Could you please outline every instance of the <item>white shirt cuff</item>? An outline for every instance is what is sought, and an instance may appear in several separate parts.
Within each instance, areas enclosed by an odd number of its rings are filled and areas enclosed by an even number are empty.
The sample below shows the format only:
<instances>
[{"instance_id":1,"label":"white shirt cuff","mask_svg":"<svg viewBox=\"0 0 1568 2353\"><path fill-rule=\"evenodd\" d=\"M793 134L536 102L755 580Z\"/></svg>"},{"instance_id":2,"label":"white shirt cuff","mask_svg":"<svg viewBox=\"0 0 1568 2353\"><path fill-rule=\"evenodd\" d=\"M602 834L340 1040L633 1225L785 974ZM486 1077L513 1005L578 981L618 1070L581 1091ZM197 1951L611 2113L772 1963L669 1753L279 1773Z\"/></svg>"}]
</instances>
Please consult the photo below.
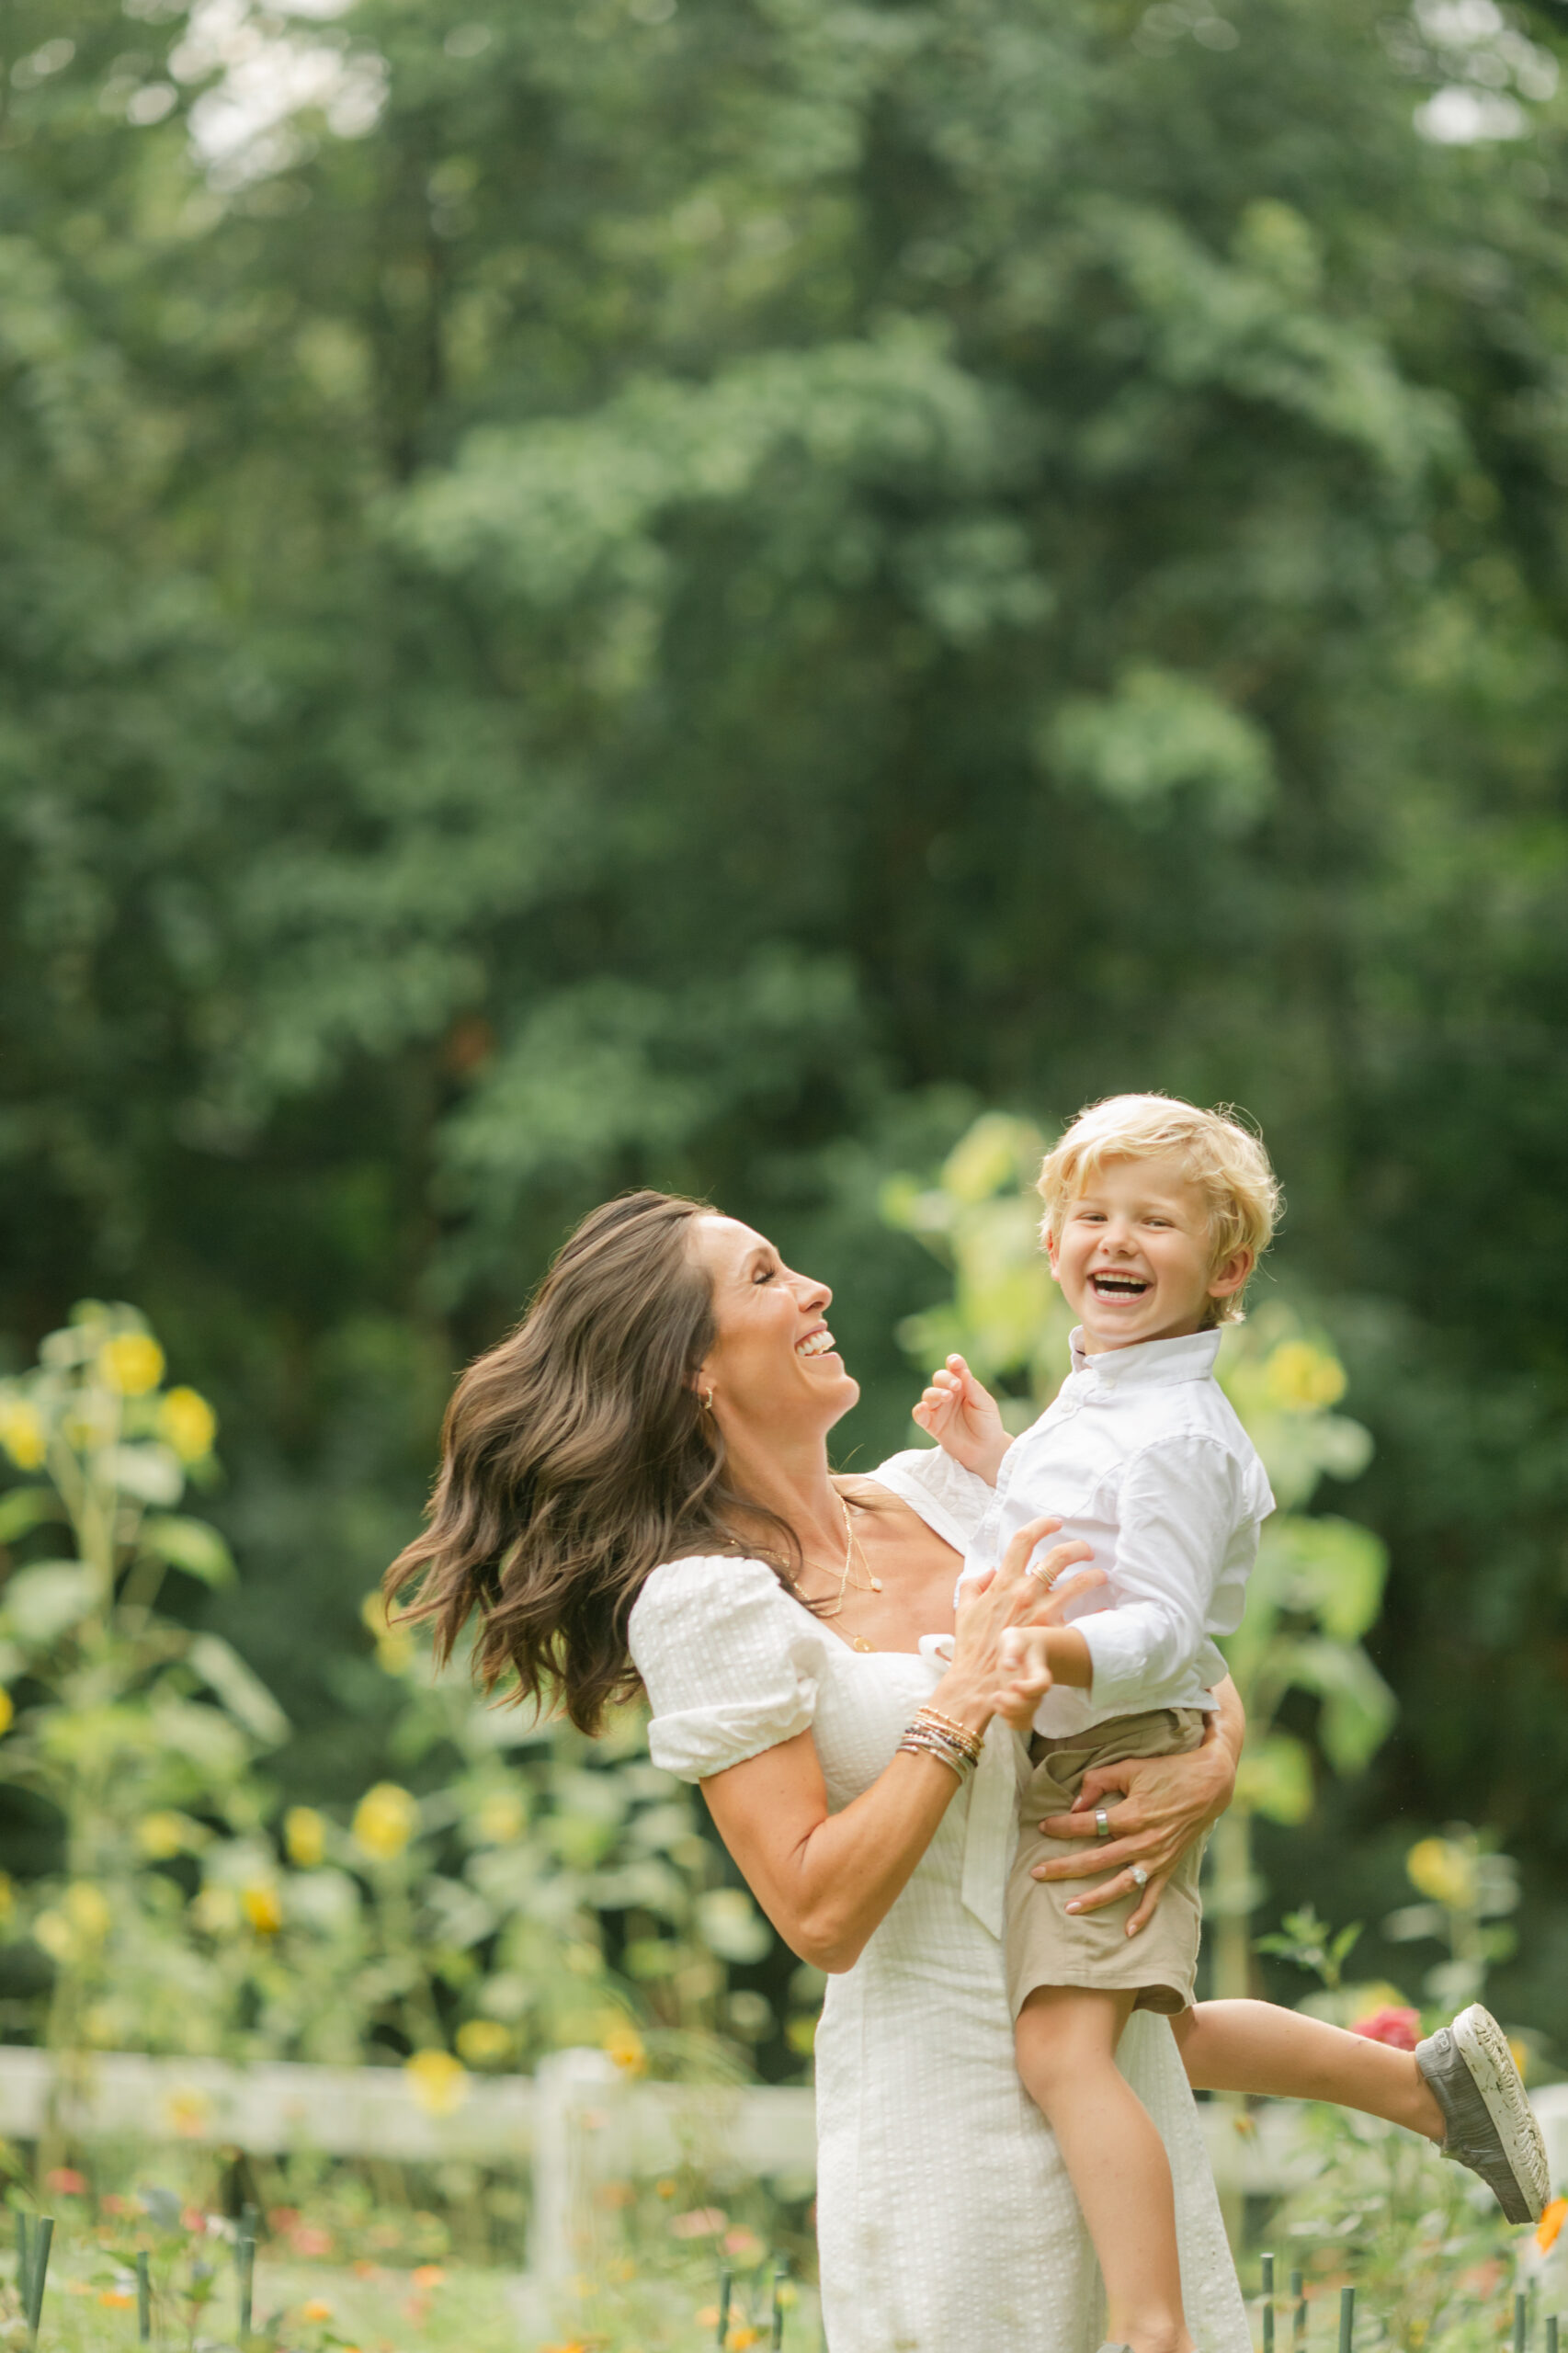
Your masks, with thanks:
<instances>
[{"instance_id":1,"label":"white shirt cuff","mask_svg":"<svg viewBox=\"0 0 1568 2353\"><path fill-rule=\"evenodd\" d=\"M1113 1710L1119 1713L1137 1712L1144 1704L1150 1679L1150 1664L1142 1630L1133 1619L1115 1610L1105 1610L1074 1621L1089 1649L1093 1680L1087 1697L1096 1710Z\"/></svg>"}]
</instances>

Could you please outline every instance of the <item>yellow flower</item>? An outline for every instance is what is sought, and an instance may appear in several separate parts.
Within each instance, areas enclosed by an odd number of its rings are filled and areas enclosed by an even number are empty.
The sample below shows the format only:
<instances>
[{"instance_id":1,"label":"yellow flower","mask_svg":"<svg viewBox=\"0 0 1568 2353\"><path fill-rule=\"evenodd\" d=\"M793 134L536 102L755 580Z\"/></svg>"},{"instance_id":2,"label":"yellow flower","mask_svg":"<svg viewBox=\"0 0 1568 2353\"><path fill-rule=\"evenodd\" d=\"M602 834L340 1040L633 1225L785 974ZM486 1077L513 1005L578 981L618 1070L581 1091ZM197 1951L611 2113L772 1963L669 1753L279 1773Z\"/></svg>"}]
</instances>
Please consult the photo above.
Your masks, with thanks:
<instances>
[{"instance_id":1,"label":"yellow flower","mask_svg":"<svg viewBox=\"0 0 1568 2353\"><path fill-rule=\"evenodd\" d=\"M329 2320L333 2317L334 2307L328 2301L319 2298L313 2298L307 2301L301 2308L301 2318L308 2322L322 2323Z\"/></svg>"},{"instance_id":2,"label":"yellow flower","mask_svg":"<svg viewBox=\"0 0 1568 2353\"><path fill-rule=\"evenodd\" d=\"M459 2054L468 2065L481 2067L497 2064L511 2054L512 2037L509 2029L498 2021L477 2017L459 2026L455 2039Z\"/></svg>"},{"instance_id":3,"label":"yellow flower","mask_svg":"<svg viewBox=\"0 0 1568 2353\"><path fill-rule=\"evenodd\" d=\"M15 1907L15 1897L14 1885L8 1874L0 1871L0 1924L9 1920Z\"/></svg>"},{"instance_id":4,"label":"yellow flower","mask_svg":"<svg viewBox=\"0 0 1568 2353\"><path fill-rule=\"evenodd\" d=\"M1508 2048L1521 2079L1528 2079L1531 2055L1528 2045L1517 2038L1508 2038Z\"/></svg>"},{"instance_id":5,"label":"yellow flower","mask_svg":"<svg viewBox=\"0 0 1568 2353\"><path fill-rule=\"evenodd\" d=\"M386 1598L381 1587L377 1586L366 1593L361 1601L359 1612L361 1621L371 1634L379 1640L390 1630Z\"/></svg>"},{"instance_id":6,"label":"yellow flower","mask_svg":"<svg viewBox=\"0 0 1568 2353\"><path fill-rule=\"evenodd\" d=\"M73 1928L91 1942L103 1942L112 1925L113 1915L110 1904L99 1888L91 1881L80 1881L71 1884L66 1890L62 1900L64 1912Z\"/></svg>"},{"instance_id":7,"label":"yellow flower","mask_svg":"<svg viewBox=\"0 0 1568 2353\"><path fill-rule=\"evenodd\" d=\"M233 1888L219 1884L210 1884L202 1888L189 1906L189 1915L194 1925L204 1933L214 1936L226 1935L237 1927L241 1916L238 1900Z\"/></svg>"},{"instance_id":8,"label":"yellow flower","mask_svg":"<svg viewBox=\"0 0 1568 2353\"><path fill-rule=\"evenodd\" d=\"M481 1836L491 1844L511 1843L521 1835L527 1824L527 1810L520 1797L512 1791L497 1791L486 1797L476 1812L475 1822Z\"/></svg>"},{"instance_id":9,"label":"yellow flower","mask_svg":"<svg viewBox=\"0 0 1568 2353\"><path fill-rule=\"evenodd\" d=\"M619 2069L628 2075L640 2075L646 2072L647 2061L645 2045L640 2032L627 2021L616 2025L606 2034L602 2047Z\"/></svg>"},{"instance_id":10,"label":"yellow flower","mask_svg":"<svg viewBox=\"0 0 1568 2353\"><path fill-rule=\"evenodd\" d=\"M1334 1355L1305 1340L1281 1342L1271 1353L1265 1367L1264 1384L1269 1402L1288 1411L1311 1412L1333 1406L1343 1397L1347 1384L1345 1370Z\"/></svg>"},{"instance_id":11,"label":"yellow flower","mask_svg":"<svg viewBox=\"0 0 1568 2353\"><path fill-rule=\"evenodd\" d=\"M416 2052L403 2063L415 2102L431 2115L440 2116L453 2113L466 2098L469 2086L467 2070L460 2060L444 2050L433 2049Z\"/></svg>"},{"instance_id":12,"label":"yellow flower","mask_svg":"<svg viewBox=\"0 0 1568 2353\"><path fill-rule=\"evenodd\" d=\"M389 1617L385 1597L377 1587L365 1597L360 1608L361 1620L374 1638L377 1661L385 1672L393 1675L404 1674L415 1663L418 1654L415 1636L405 1625L392 1623Z\"/></svg>"},{"instance_id":13,"label":"yellow flower","mask_svg":"<svg viewBox=\"0 0 1568 2353\"><path fill-rule=\"evenodd\" d=\"M1568 2219L1568 2199L1560 2197L1549 2202L1542 2212L1535 2235L1537 2246L1543 2254L1551 2251L1562 2229L1564 2221Z\"/></svg>"},{"instance_id":14,"label":"yellow flower","mask_svg":"<svg viewBox=\"0 0 1568 2353\"><path fill-rule=\"evenodd\" d=\"M199 2140L207 2132L212 2114L212 2100L205 2091L190 2087L176 2087L166 2095L162 2104L164 2118L168 2126L180 2137Z\"/></svg>"},{"instance_id":15,"label":"yellow flower","mask_svg":"<svg viewBox=\"0 0 1568 2353\"><path fill-rule=\"evenodd\" d=\"M134 2292L112 2287L100 2290L97 2300L100 2305L108 2308L128 2309L134 2305L136 2299Z\"/></svg>"},{"instance_id":16,"label":"yellow flower","mask_svg":"<svg viewBox=\"0 0 1568 2353\"><path fill-rule=\"evenodd\" d=\"M108 1386L127 1396L140 1396L155 1389L162 1379L165 1361L162 1348L148 1334L133 1331L121 1333L106 1342L98 1351L97 1363L100 1375Z\"/></svg>"},{"instance_id":17,"label":"yellow flower","mask_svg":"<svg viewBox=\"0 0 1568 2353\"><path fill-rule=\"evenodd\" d=\"M242 1891L241 1904L249 1925L257 1935L269 1936L277 1934L283 1923L282 1904L276 1887L259 1882L248 1885Z\"/></svg>"},{"instance_id":18,"label":"yellow flower","mask_svg":"<svg viewBox=\"0 0 1568 2353\"><path fill-rule=\"evenodd\" d=\"M33 1925L33 1938L42 1950L58 1963L66 1964L76 1949L76 1941L70 1925L62 1914L52 1909L46 1909L38 1915Z\"/></svg>"},{"instance_id":19,"label":"yellow flower","mask_svg":"<svg viewBox=\"0 0 1568 2353\"><path fill-rule=\"evenodd\" d=\"M1406 1854L1406 1870L1411 1881L1421 1893L1450 1909L1461 1912L1472 1908L1476 1894L1473 1859L1460 1847L1444 1838L1434 1836L1418 1841Z\"/></svg>"},{"instance_id":20,"label":"yellow flower","mask_svg":"<svg viewBox=\"0 0 1568 2353\"><path fill-rule=\"evenodd\" d=\"M210 1404L193 1388L181 1386L171 1389L159 1404L156 1419L158 1432L184 1463L194 1463L210 1453L217 1432L217 1418Z\"/></svg>"},{"instance_id":21,"label":"yellow flower","mask_svg":"<svg viewBox=\"0 0 1568 2353\"><path fill-rule=\"evenodd\" d=\"M0 1443L17 1468L28 1472L42 1466L47 1455L47 1435L44 1420L31 1402L14 1396L0 1399Z\"/></svg>"},{"instance_id":22,"label":"yellow flower","mask_svg":"<svg viewBox=\"0 0 1568 2353\"><path fill-rule=\"evenodd\" d=\"M8 1731L14 1720L15 1711L14 1702L9 1692L0 1687L0 1737Z\"/></svg>"},{"instance_id":23,"label":"yellow flower","mask_svg":"<svg viewBox=\"0 0 1568 2353\"><path fill-rule=\"evenodd\" d=\"M377 1663L388 1675L398 1676L406 1674L418 1659L418 1647L413 1635L405 1627L398 1626L392 1629L376 1642L375 1650Z\"/></svg>"},{"instance_id":24,"label":"yellow flower","mask_svg":"<svg viewBox=\"0 0 1568 2353\"><path fill-rule=\"evenodd\" d=\"M163 1810L143 1816L135 1826L136 1844L143 1855L153 1860L168 1859L186 1850L188 1828L183 1816L174 1811Z\"/></svg>"},{"instance_id":25,"label":"yellow flower","mask_svg":"<svg viewBox=\"0 0 1568 2353\"><path fill-rule=\"evenodd\" d=\"M419 1824L419 1803L408 1790L388 1781L373 1786L361 1799L353 1820L353 1835L363 1850L379 1859L392 1860L403 1854Z\"/></svg>"},{"instance_id":26,"label":"yellow flower","mask_svg":"<svg viewBox=\"0 0 1568 2353\"><path fill-rule=\"evenodd\" d=\"M284 1842L289 1859L299 1868L311 1869L320 1865L324 1857L325 1825L323 1816L313 1808L297 1805L289 1809L284 1819Z\"/></svg>"}]
</instances>

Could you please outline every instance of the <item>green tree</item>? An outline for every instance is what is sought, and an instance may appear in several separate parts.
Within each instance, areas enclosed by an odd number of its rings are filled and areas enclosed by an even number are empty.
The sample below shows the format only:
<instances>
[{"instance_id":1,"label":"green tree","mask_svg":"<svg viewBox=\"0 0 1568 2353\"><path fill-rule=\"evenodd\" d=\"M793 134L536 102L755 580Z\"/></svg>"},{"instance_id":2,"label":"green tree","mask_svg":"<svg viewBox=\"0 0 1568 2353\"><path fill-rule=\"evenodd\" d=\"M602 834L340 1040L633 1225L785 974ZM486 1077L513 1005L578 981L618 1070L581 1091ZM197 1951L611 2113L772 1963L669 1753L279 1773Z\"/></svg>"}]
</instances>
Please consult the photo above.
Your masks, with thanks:
<instances>
[{"instance_id":1,"label":"green tree","mask_svg":"<svg viewBox=\"0 0 1568 2353\"><path fill-rule=\"evenodd\" d=\"M1334 1313L1377 1456L1358 1502L1393 1558L1380 1655L1405 1701L1387 1788L1426 1819L1495 1815L1536 1884L1568 1836L1544 1796L1568 1764L1560 1677L1564 1120L1563 308L1554 18L1517 7L1372 16L1343 0L969 0L942 10L781 0L555 0L485 14L473 0L361 0L335 17L110 0L6 0L0 188L0 1211L17 1235L0 1324L36 1340L85 1289L142 1301L237 1433L219 1514L255 1573L209 1607L299 1725L278 1770L349 1799L376 1769L395 1712L385 1693L346 1713L333 1679L365 1642L357 1598L408 1530L451 1370L512 1314L567 1222L597 1196L642 1178L715 1192L846 1289L840 1325L869 1387L851 1444L867 1455L902 1426L902 1369L887 1332L933 1279L875 1211L881 1177L938 1155L981 1104L1064 1106L1130 1082L1248 1103L1290 1180L1289 1265Z\"/></svg>"}]
</instances>

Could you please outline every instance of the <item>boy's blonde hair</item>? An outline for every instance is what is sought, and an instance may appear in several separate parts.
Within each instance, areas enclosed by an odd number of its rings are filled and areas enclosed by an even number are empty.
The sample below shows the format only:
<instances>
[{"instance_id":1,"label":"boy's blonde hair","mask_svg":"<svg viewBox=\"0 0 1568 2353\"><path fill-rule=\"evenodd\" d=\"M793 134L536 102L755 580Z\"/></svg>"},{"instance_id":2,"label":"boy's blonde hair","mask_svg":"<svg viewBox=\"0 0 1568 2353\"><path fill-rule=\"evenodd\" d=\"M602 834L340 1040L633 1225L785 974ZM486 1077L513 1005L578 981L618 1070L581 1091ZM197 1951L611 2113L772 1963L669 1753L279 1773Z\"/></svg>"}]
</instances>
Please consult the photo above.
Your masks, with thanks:
<instances>
[{"instance_id":1,"label":"boy's blonde hair","mask_svg":"<svg viewBox=\"0 0 1568 2353\"><path fill-rule=\"evenodd\" d=\"M1230 1107L1208 1110L1158 1093L1116 1096L1086 1108L1074 1119L1044 1161L1037 1188L1046 1206L1041 1233L1053 1234L1062 1212L1107 1163L1177 1155L1208 1201L1213 1267L1220 1266L1239 1249L1251 1249L1256 1263L1267 1248L1283 1206L1283 1197L1262 1142ZM1210 1325L1242 1319L1245 1284L1230 1297L1210 1301L1206 1322Z\"/></svg>"}]
</instances>

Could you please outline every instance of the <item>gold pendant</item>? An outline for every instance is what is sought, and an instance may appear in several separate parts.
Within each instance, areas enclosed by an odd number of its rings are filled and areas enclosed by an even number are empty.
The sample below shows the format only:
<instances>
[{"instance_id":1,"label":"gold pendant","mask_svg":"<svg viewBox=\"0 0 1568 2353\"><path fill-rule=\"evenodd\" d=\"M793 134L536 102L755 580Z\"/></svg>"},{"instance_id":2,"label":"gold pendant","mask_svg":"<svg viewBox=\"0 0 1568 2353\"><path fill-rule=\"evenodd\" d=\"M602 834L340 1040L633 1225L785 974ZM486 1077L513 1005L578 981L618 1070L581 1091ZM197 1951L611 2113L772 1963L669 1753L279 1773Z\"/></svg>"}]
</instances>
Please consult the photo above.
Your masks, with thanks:
<instances>
[{"instance_id":1,"label":"gold pendant","mask_svg":"<svg viewBox=\"0 0 1568 2353\"><path fill-rule=\"evenodd\" d=\"M852 1637L851 1647L855 1652L862 1654L874 1654L875 1646L870 1643L861 1637Z\"/></svg>"},{"instance_id":2,"label":"gold pendant","mask_svg":"<svg viewBox=\"0 0 1568 2353\"><path fill-rule=\"evenodd\" d=\"M883 1589L881 1581L872 1574L870 1581L871 1589L880 1594Z\"/></svg>"}]
</instances>

